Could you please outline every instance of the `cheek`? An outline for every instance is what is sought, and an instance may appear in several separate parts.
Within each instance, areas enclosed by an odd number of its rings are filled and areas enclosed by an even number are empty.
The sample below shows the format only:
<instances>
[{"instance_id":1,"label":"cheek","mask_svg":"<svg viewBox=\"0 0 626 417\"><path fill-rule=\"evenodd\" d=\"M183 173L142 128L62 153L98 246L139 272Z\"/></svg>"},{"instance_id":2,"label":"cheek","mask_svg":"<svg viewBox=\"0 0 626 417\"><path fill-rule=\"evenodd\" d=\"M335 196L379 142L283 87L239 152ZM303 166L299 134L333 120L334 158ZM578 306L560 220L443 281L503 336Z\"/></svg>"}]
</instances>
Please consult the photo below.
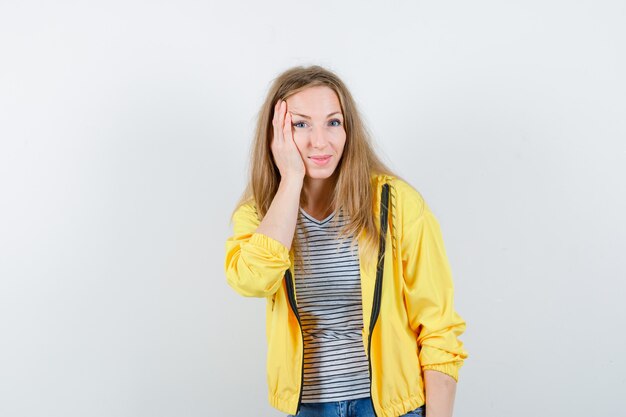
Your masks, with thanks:
<instances>
[{"instance_id":1,"label":"cheek","mask_svg":"<svg viewBox=\"0 0 626 417\"><path fill-rule=\"evenodd\" d=\"M295 142L298 143L303 144L306 140L307 136L307 132L305 132L302 130L295 129L293 132L293 137Z\"/></svg>"},{"instance_id":2,"label":"cheek","mask_svg":"<svg viewBox=\"0 0 626 417\"><path fill-rule=\"evenodd\" d=\"M345 147L346 140L346 136L345 132L338 133L340 134L335 135L333 142L338 152L342 152Z\"/></svg>"},{"instance_id":3,"label":"cheek","mask_svg":"<svg viewBox=\"0 0 626 417\"><path fill-rule=\"evenodd\" d=\"M301 150L306 148L306 141L307 143L306 135L302 134L294 133L293 136L294 141L298 149Z\"/></svg>"}]
</instances>

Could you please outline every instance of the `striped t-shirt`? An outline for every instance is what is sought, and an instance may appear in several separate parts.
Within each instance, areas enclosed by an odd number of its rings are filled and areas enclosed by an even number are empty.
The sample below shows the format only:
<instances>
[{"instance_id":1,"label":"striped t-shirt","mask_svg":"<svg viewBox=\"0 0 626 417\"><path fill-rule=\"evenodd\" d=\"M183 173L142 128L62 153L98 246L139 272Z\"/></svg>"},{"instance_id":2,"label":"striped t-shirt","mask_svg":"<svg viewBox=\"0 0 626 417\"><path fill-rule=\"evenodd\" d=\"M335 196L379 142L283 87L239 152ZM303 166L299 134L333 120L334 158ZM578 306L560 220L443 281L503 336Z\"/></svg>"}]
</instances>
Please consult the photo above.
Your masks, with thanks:
<instances>
[{"instance_id":1,"label":"striped t-shirt","mask_svg":"<svg viewBox=\"0 0 626 417\"><path fill-rule=\"evenodd\" d=\"M343 214L336 211L320 222L300 208L297 224L297 232L305 268L298 262L295 266L295 272L297 304L304 336L304 383L302 397L302 403L339 401L370 397L369 368L361 333L363 327L358 244L350 251L351 239L337 240L339 231L346 221ZM331 221L336 214L339 220L335 226ZM309 239L305 241L304 231Z\"/></svg>"}]
</instances>

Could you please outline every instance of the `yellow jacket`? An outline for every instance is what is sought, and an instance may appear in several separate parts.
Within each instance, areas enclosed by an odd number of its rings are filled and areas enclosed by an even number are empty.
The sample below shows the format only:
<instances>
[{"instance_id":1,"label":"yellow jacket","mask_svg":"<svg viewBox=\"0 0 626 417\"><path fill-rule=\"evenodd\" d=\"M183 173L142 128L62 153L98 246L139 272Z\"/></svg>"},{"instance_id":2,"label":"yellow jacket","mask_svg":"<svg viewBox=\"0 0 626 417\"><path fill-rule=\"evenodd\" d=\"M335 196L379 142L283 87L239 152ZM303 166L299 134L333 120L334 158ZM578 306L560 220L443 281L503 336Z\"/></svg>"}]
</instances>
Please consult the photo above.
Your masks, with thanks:
<instances>
[{"instance_id":1,"label":"yellow jacket","mask_svg":"<svg viewBox=\"0 0 626 417\"><path fill-rule=\"evenodd\" d=\"M374 206L378 229L385 222L380 248L384 256L378 264L367 267L360 261L360 271L364 328L362 332L363 344L370 366L370 394L377 417L398 417L426 403L422 370L431 369L446 373L458 381L458 370L468 355L458 337L465 331L465 321L455 312L453 304L453 282L438 222L420 194L406 182L389 175L373 174L371 178L375 197ZM266 298L267 378L269 403L277 409L294 416L299 411L303 381L303 339L298 312L293 263L293 251L269 236L255 232L260 223L254 204L250 202L238 207L233 219L234 233L226 242L225 272L228 284L238 293L244 296ZM359 236L359 252L363 245L363 232Z\"/></svg>"}]
</instances>

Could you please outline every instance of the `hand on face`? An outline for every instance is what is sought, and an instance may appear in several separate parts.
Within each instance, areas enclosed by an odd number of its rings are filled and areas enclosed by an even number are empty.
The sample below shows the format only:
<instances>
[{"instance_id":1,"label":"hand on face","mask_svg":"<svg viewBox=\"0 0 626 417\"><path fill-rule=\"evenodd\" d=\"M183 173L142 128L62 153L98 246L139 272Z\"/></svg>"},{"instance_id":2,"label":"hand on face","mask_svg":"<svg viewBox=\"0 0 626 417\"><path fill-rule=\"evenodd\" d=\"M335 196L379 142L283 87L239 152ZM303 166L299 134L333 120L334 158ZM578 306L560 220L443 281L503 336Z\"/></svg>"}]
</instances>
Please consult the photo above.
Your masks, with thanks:
<instances>
[{"instance_id":1,"label":"hand on face","mask_svg":"<svg viewBox=\"0 0 626 417\"><path fill-rule=\"evenodd\" d=\"M273 126L273 135L270 147L276 164L281 174L281 178L293 177L300 178L304 178L305 174L305 167L303 159L293 139L293 130L291 114L287 110L287 103L283 100L279 100L276 104L274 109Z\"/></svg>"}]
</instances>

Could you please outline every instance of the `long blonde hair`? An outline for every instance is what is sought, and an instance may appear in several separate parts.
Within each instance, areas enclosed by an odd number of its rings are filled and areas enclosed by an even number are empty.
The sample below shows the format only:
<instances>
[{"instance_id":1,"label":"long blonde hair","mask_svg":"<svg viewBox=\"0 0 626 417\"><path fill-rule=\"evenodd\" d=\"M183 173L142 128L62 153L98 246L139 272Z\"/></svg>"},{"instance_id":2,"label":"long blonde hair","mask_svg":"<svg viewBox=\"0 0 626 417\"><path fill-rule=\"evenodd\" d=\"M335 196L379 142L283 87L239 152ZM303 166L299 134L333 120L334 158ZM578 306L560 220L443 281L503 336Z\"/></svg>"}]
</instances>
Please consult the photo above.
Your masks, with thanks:
<instances>
[{"instance_id":1,"label":"long blonde hair","mask_svg":"<svg viewBox=\"0 0 626 417\"><path fill-rule=\"evenodd\" d=\"M362 231L365 235L364 261L375 259L374 253L378 248L378 231L375 225L371 178L371 174L385 174L400 178L385 165L376 154L371 143L371 137L363 122L351 93L339 77L332 72L318 65L305 67L299 66L288 69L274 79L258 115L254 139L251 147L248 183L232 214L243 204L253 200L260 220L265 216L280 184L280 173L273 160L270 145L273 134L272 123L275 103L280 99L285 100L292 95L309 87L326 86L332 89L338 97L343 115L346 140L341 160L336 169L338 173L331 204L336 210L340 210L348 218L346 223L339 233L339 238L354 237L351 246L357 243L357 237ZM300 263L300 244L296 227L293 238L294 260ZM339 216L335 215L332 222L336 222ZM304 199L301 193L301 204Z\"/></svg>"}]
</instances>

